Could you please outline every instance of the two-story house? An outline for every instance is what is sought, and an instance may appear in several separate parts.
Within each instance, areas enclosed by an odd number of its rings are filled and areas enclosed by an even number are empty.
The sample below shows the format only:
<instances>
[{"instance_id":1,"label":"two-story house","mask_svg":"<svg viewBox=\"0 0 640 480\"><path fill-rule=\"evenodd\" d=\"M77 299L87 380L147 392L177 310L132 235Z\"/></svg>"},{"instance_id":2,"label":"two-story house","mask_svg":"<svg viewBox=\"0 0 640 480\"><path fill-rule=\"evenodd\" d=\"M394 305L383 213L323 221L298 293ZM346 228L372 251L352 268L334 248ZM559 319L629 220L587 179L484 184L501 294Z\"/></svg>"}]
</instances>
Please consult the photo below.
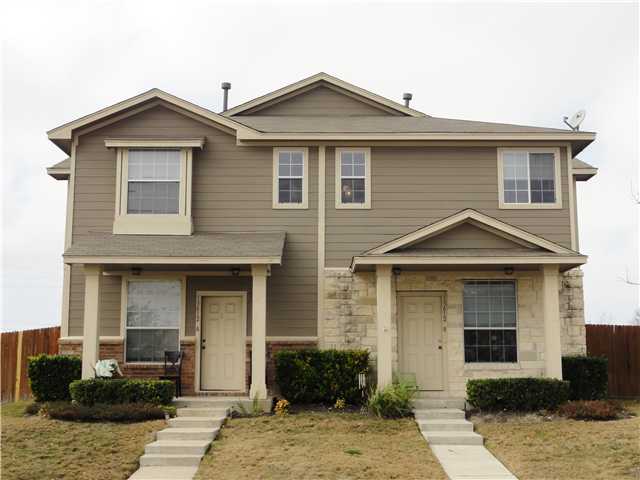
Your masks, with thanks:
<instances>
[{"instance_id":1,"label":"two-story house","mask_svg":"<svg viewBox=\"0 0 640 480\"><path fill-rule=\"evenodd\" d=\"M68 181L61 351L83 356L83 377L92 377L97 358L117 358L127 376L151 377L160 374L165 350L183 350L182 391L265 396L273 389L273 353L281 348L367 348L372 350L379 387L390 383L394 373L414 379L426 396L462 398L467 378L498 376L561 376L561 354L585 351L581 266L587 259L579 250L575 184L596 175L596 169L574 158L596 138L589 132L436 118L370 92L323 72L219 113L154 89L48 131L49 138L70 157L47 170L52 177Z\"/></svg>"}]
</instances>

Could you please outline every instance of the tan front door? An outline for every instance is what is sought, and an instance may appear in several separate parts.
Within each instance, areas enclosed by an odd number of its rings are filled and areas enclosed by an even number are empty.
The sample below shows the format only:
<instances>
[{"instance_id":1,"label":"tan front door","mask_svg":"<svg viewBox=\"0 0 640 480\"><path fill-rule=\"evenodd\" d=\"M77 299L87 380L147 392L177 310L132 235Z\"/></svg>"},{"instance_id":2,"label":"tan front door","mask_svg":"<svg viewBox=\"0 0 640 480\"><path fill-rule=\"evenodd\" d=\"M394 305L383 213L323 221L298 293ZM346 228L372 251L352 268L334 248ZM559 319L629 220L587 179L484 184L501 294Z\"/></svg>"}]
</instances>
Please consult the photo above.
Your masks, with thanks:
<instances>
[{"instance_id":1,"label":"tan front door","mask_svg":"<svg viewBox=\"0 0 640 480\"><path fill-rule=\"evenodd\" d=\"M245 317L244 313L243 296L206 296L202 298L201 368L201 390L230 390L245 391Z\"/></svg>"},{"instance_id":2,"label":"tan front door","mask_svg":"<svg viewBox=\"0 0 640 480\"><path fill-rule=\"evenodd\" d=\"M442 307L443 297L437 294L412 294L398 297L399 315L399 369L401 375L415 376L419 390L443 390L443 322Z\"/></svg>"}]
</instances>

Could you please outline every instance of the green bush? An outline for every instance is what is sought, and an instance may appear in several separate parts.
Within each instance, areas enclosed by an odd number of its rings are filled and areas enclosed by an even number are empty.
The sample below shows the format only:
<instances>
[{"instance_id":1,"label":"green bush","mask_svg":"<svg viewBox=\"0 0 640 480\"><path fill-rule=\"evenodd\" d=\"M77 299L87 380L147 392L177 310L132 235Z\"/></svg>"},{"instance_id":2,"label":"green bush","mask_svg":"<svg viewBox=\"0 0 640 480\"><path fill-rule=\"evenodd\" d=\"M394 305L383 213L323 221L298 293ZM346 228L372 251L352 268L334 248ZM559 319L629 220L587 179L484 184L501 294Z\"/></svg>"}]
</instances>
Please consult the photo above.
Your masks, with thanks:
<instances>
[{"instance_id":1,"label":"green bush","mask_svg":"<svg viewBox=\"0 0 640 480\"><path fill-rule=\"evenodd\" d=\"M570 400L599 400L607 397L608 383L608 362L607 358L601 357L579 356L566 356L562 358L562 365L563 379L570 382Z\"/></svg>"},{"instance_id":2,"label":"green bush","mask_svg":"<svg viewBox=\"0 0 640 480\"><path fill-rule=\"evenodd\" d=\"M69 387L72 399L81 405L90 406L98 404L147 403L157 405L165 405L171 402L175 393L175 386L173 382L168 380L109 379L91 379L87 380L75 380Z\"/></svg>"},{"instance_id":3,"label":"green bush","mask_svg":"<svg viewBox=\"0 0 640 480\"><path fill-rule=\"evenodd\" d=\"M389 385L380 391L375 391L370 394L368 401L368 409L370 413L376 416L384 418L400 418L412 415L412 400L416 392L416 385L409 383L401 382Z\"/></svg>"},{"instance_id":4,"label":"green bush","mask_svg":"<svg viewBox=\"0 0 640 480\"><path fill-rule=\"evenodd\" d=\"M66 402L50 402L42 405L40 413L54 419L69 421L88 422L135 422L165 418L165 411L161 406L145 403L100 404L89 406Z\"/></svg>"},{"instance_id":5,"label":"green bush","mask_svg":"<svg viewBox=\"0 0 640 480\"><path fill-rule=\"evenodd\" d=\"M369 352L365 350L328 350L306 349L293 351L285 350L277 352L275 356L276 374L276 381L283 396L292 403L318 403L333 404L339 399L343 399L350 404L361 404L363 400L363 390L358 383L358 375L369 373Z\"/></svg>"},{"instance_id":6,"label":"green bush","mask_svg":"<svg viewBox=\"0 0 640 480\"><path fill-rule=\"evenodd\" d=\"M546 378L539 378L528 377L520 378L473 379L467 381L467 399L473 406L482 410L493 411L535 411L545 409L554 410L569 399L569 382Z\"/></svg>"},{"instance_id":7,"label":"green bush","mask_svg":"<svg viewBox=\"0 0 640 480\"><path fill-rule=\"evenodd\" d=\"M81 360L79 357L64 355L52 355L40 354L40 355L29 357L27 370L31 389L36 402L55 401L62 401L70 399L69 385L73 381L81 378Z\"/></svg>"},{"instance_id":8,"label":"green bush","mask_svg":"<svg viewBox=\"0 0 640 480\"><path fill-rule=\"evenodd\" d=\"M624 410L621 404L617 402L598 400L592 400L590 401L572 401L565 404L560 407L558 413L568 418L582 420L611 420L619 418Z\"/></svg>"}]
</instances>

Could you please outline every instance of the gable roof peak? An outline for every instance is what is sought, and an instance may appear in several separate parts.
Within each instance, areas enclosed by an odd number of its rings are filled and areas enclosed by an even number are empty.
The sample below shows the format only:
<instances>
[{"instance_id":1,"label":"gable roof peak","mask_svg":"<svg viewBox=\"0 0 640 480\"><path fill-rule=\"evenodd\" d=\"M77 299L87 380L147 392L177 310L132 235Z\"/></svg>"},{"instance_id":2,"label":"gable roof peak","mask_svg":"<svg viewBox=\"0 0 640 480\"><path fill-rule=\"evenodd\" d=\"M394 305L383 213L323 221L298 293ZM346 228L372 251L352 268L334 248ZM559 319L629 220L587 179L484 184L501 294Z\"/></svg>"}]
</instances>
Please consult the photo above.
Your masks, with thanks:
<instances>
[{"instance_id":1,"label":"gable roof peak","mask_svg":"<svg viewBox=\"0 0 640 480\"><path fill-rule=\"evenodd\" d=\"M383 107L410 117L424 117L428 115L387 98L357 86L325 72L322 71L293 83L248 101L229 109L221 114L225 116L234 116L286 96L317 83L325 82Z\"/></svg>"}]
</instances>

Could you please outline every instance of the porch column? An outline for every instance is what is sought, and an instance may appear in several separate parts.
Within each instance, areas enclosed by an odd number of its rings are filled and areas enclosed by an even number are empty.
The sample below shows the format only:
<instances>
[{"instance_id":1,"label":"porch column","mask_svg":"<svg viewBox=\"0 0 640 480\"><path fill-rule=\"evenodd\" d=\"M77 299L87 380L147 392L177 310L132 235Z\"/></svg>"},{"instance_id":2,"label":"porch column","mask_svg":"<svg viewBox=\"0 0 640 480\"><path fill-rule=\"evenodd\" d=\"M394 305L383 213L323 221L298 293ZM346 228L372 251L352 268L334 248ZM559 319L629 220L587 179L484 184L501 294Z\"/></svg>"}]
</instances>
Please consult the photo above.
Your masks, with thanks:
<instances>
[{"instance_id":1,"label":"porch column","mask_svg":"<svg viewBox=\"0 0 640 480\"><path fill-rule=\"evenodd\" d=\"M542 265L542 272L543 279L542 290L543 309L544 321L545 343L545 362L546 376L551 378L562 379L561 342L561 326L559 302L559 270L558 265Z\"/></svg>"},{"instance_id":2,"label":"porch column","mask_svg":"<svg viewBox=\"0 0 640 480\"><path fill-rule=\"evenodd\" d=\"M251 348L251 375L250 398L267 399L266 376L266 301L267 293L266 289L267 275L267 265L252 265L252 325Z\"/></svg>"},{"instance_id":3,"label":"porch column","mask_svg":"<svg viewBox=\"0 0 640 480\"><path fill-rule=\"evenodd\" d=\"M377 378L378 390L392 383L392 351L391 328L391 307L392 303L391 284L392 265L376 265L377 331Z\"/></svg>"},{"instance_id":4,"label":"porch column","mask_svg":"<svg viewBox=\"0 0 640 480\"><path fill-rule=\"evenodd\" d=\"M83 329L82 358L82 379L89 379L94 378L95 374L94 367L99 358L100 306L100 298L102 278L102 265L84 265L85 285Z\"/></svg>"}]
</instances>

